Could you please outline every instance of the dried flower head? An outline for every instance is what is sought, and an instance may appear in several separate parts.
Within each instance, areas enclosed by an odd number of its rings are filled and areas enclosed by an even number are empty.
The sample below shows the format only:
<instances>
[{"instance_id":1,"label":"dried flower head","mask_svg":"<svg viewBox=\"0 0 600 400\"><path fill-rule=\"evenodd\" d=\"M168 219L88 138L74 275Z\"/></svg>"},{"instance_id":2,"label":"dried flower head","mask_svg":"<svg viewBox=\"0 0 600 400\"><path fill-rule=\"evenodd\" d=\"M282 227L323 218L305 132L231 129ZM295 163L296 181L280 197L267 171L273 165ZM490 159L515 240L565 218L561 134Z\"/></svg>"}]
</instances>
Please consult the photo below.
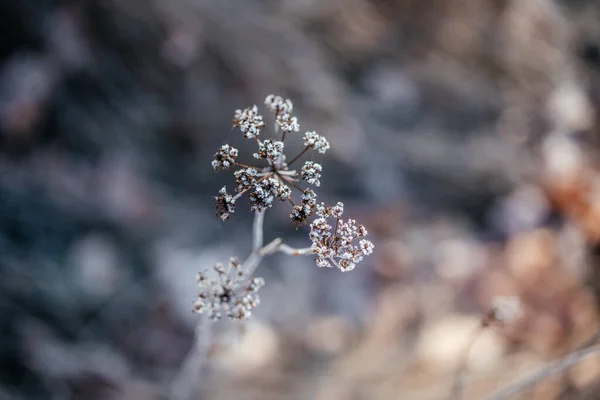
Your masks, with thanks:
<instances>
[{"instance_id":1,"label":"dried flower head","mask_svg":"<svg viewBox=\"0 0 600 400\"><path fill-rule=\"evenodd\" d=\"M225 185L223 188L219 190L219 196L215 197L215 201L217 212L217 218L221 218L223 220L227 220L234 211L235 209L235 198L231 195L227 193Z\"/></svg>"},{"instance_id":2,"label":"dried flower head","mask_svg":"<svg viewBox=\"0 0 600 400\"><path fill-rule=\"evenodd\" d=\"M320 186L319 178L321 177L322 167L320 164L312 161L306 161L303 167L302 166L301 176L303 180L310 184L313 184L318 187Z\"/></svg>"},{"instance_id":3,"label":"dried flower head","mask_svg":"<svg viewBox=\"0 0 600 400\"><path fill-rule=\"evenodd\" d=\"M263 211L264 210L271 207L274 199L278 198L283 201L288 199L291 194L291 190L288 186L284 184L278 179L274 177L266 177L268 178L257 181L254 187L254 191L250 194L251 210Z\"/></svg>"},{"instance_id":4,"label":"dried flower head","mask_svg":"<svg viewBox=\"0 0 600 400\"><path fill-rule=\"evenodd\" d=\"M297 228L302 225L306 224L307 220L313 215L315 211L316 199L316 193L311 189L306 189L303 193L301 197L301 205L294 205L290 218Z\"/></svg>"},{"instance_id":5,"label":"dried flower head","mask_svg":"<svg viewBox=\"0 0 600 400\"><path fill-rule=\"evenodd\" d=\"M251 277L246 276L236 257L231 259L227 267L220 263L214 265L213 270L213 275L216 274L216 278L208 278L208 272L199 273L197 276L197 285L201 289L194 303L194 312L199 313L206 313L210 319L217 320L225 316L230 319L236 319L240 320L250 318L252 311L260 302L257 292L264 284L263 278Z\"/></svg>"},{"instance_id":6,"label":"dried flower head","mask_svg":"<svg viewBox=\"0 0 600 400\"><path fill-rule=\"evenodd\" d=\"M236 180L236 192L242 192L253 187L256 183L259 178L259 172L254 168L248 167L250 168L243 168L235 171L234 176Z\"/></svg>"},{"instance_id":7,"label":"dried flower head","mask_svg":"<svg viewBox=\"0 0 600 400\"><path fill-rule=\"evenodd\" d=\"M254 138L260 136L262 129L265 125L265 123L262 116L258 113L258 109L256 105L242 110L236 110L234 120L234 127L239 127L245 137L249 139Z\"/></svg>"},{"instance_id":8,"label":"dried flower head","mask_svg":"<svg viewBox=\"0 0 600 400\"><path fill-rule=\"evenodd\" d=\"M299 124L297 118L288 113L282 113L277 115L276 121L278 125L280 130L286 133L296 132L299 131Z\"/></svg>"},{"instance_id":9,"label":"dried flower head","mask_svg":"<svg viewBox=\"0 0 600 400\"><path fill-rule=\"evenodd\" d=\"M274 163L283 153L284 147L284 143L280 141L275 141L268 139L258 143L259 148L257 153L254 153L254 157L258 159L266 159Z\"/></svg>"},{"instance_id":10,"label":"dried flower head","mask_svg":"<svg viewBox=\"0 0 600 400\"><path fill-rule=\"evenodd\" d=\"M293 103L288 99L284 99L280 96L275 95L271 94L266 97L264 104L268 107L270 111L274 112L277 115L286 113L288 114L293 111Z\"/></svg>"},{"instance_id":11,"label":"dried flower head","mask_svg":"<svg viewBox=\"0 0 600 400\"><path fill-rule=\"evenodd\" d=\"M212 166L217 173L220 169L227 169L234 165L239 151L235 148L227 144L221 146L221 147L215 155L215 160L212 161Z\"/></svg>"},{"instance_id":12,"label":"dried flower head","mask_svg":"<svg viewBox=\"0 0 600 400\"><path fill-rule=\"evenodd\" d=\"M368 240L363 238L356 246L353 242L357 239L362 238L368 234L366 228L362 225L357 225L355 219L349 219L345 221L341 220L344 210L343 203L339 202L334 207L326 207L322 204L316 207L316 212L318 216L310 225L311 229L309 236L312 242L312 252L317 255L317 265L321 267L332 267L333 265L344 271L349 271L353 269L357 263L363 260L363 257L372 253L374 245ZM335 229L328 223L328 219L335 219Z\"/></svg>"},{"instance_id":13,"label":"dried flower head","mask_svg":"<svg viewBox=\"0 0 600 400\"><path fill-rule=\"evenodd\" d=\"M318 134L314 131L307 131L304 136L304 145L309 147L317 151L322 154L325 154L330 147L328 140L324 137Z\"/></svg>"}]
</instances>

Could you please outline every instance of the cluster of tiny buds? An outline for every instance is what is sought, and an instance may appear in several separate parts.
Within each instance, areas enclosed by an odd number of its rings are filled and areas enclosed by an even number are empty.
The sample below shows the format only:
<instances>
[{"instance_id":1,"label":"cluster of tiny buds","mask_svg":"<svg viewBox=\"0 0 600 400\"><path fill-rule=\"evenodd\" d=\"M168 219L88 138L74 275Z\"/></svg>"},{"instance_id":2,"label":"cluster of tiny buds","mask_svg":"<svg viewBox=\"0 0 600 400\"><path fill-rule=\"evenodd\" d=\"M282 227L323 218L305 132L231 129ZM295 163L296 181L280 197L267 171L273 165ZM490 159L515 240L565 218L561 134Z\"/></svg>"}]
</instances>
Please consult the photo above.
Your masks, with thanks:
<instances>
[{"instance_id":1,"label":"cluster of tiny buds","mask_svg":"<svg viewBox=\"0 0 600 400\"><path fill-rule=\"evenodd\" d=\"M218 320L224 317L231 319L241 320L249 318L253 310L260 302L257 292L264 284L263 278L253 277L249 278L245 273L237 258L231 258L227 267L220 263L215 264L212 271L206 271L197 275L197 283L200 291L194 303L194 312L207 315L210 320ZM209 278L208 273L216 274L215 278Z\"/></svg>"},{"instance_id":2,"label":"cluster of tiny buds","mask_svg":"<svg viewBox=\"0 0 600 400\"><path fill-rule=\"evenodd\" d=\"M275 114L277 126L280 129L285 133L297 132L299 129L299 125L296 117L291 115L293 108L293 103L288 99L283 99L282 97L271 94L272 95L267 96L264 102L268 109Z\"/></svg>"},{"instance_id":3,"label":"cluster of tiny buds","mask_svg":"<svg viewBox=\"0 0 600 400\"><path fill-rule=\"evenodd\" d=\"M363 225L358 225L354 219L343 220L342 217L344 210L344 203L338 202L334 207L325 207L323 204L316 206L316 213L318 217L310 225L311 230L309 236L312 242L311 250L317 255L317 265L320 267L330 267L335 266L344 271L349 271L353 269L357 263L363 260L363 257L372 253L374 247L371 241L365 239L361 239L356 245L355 240L365 237L368 233L366 229ZM328 219L335 219L335 228L328 223Z\"/></svg>"},{"instance_id":4,"label":"cluster of tiny buds","mask_svg":"<svg viewBox=\"0 0 600 400\"><path fill-rule=\"evenodd\" d=\"M258 152L254 154L254 158L259 159L267 159L274 163L283 153L284 147L284 143L281 141L275 141L268 139L258 143Z\"/></svg>"},{"instance_id":5,"label":"cluster of tiny buds","mask_svg":"<svg viewBox=\"0 0 600 400\"><path fill-rule=\"evenodd\" d=\"M234 203L235 205L235 200L233 196L227 193L225 186L219 190L219 194L216 198L215 204L217 209L217 215L223 220L229 219L231 213L233 213L235 208Z\"/></svg>"},{"instance_id":6,"label":"cluster of tiny buds","mask_svg":"<svg viewBox=\"0 0 600 400\"><path fill-rule=\"evenodd\" d=\"M245 138L251 139L252 138L257 138L260 134L265 125L263 118L258 112L257 106L253 106L242 110L236 110L235 115L234 122L234 126L239 127L243 134Z\"/></svg>"},{"instance_id":7,"label":"cluster of tiny buds","mask_svg":"<svg viewBox=\"0 0 600 400\"><path fill-rule=\"evenodd\" d=\"M318 187L320 186L319 178L321 177L322 167L320 164L312 161L307 161L302 168L301 172L301 176L303 180L304 180L309 184L313 184Z\"/></svg>"},{"instance_id":8,"label":"cluster of tiny buds","mask_svg":"<svg viewBox=\"0 0 600 400\"><path fill-rule=\"evenodd\" d=\"M215 158L212 162L212 166L216 172L222 169L227 170L235 164L238 154L238 149L234 148L227 144L224 144L215 155Z\"/></svg>"},{"instance_id":9,"label":"cluster of tiny buds","mask_svg":"<svg viewBox=\"0 0 600 400\"><path fill-rule=\"evenodd\" d=\"M307 131L304 136L304 146L308 146L322 154L325 154L330 147L328 140L314 131Z\"/></svg>"},{"instance_id":10,"label":"cluster of tiny buds","mask_svg":"<svg viewBox=\"0 0 600 400\"><path fill-rule=\"evenodd\" d=\"M292 213L291 212L290 217L297 228L301 225L305 223L315 212L316 200L316 193L311 189L306 189L303 193L301 197L301 203L298 205L294 205Z\"/></svg>"}]
</instances>

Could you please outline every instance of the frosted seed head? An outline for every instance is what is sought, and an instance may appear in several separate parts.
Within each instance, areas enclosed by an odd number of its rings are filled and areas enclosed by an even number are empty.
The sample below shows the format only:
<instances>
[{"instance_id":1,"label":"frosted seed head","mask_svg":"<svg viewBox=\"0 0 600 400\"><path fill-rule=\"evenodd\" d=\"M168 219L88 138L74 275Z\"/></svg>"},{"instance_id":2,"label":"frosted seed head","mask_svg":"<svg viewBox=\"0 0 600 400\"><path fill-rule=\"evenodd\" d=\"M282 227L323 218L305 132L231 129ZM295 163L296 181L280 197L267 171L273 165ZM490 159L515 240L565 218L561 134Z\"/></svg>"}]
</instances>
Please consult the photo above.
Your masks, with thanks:
<instances>
[{"instance_id":1,"label":"frosted seed head","mask_svg":"<svg viewBox=\"0 0 600 400\"><path fill-rule=\"evenodd\" d=\"M242 110L236 110L233 121L234 121L234 127L239 127L243 134L245 138L251 139L260 136L261 132L265 125L265 123L262 116L258 113L258 109L256 105Z\"/></svg>"},{"instance_id":2,"label":"frosted seed head","mask_svg":"<svg viewBox=\"0 0 600 400\"><path fill-rule=\"evenodd\" d=\"M231 195L227 193L225 185L220 191L219 189L219 195L215 197L215 206L217 211L216 214L217 218L221 218L223 221L229 219L231 214L235 211L235 199Z\"/></svg>"},{"instance_id":3,"label":"frosted seed head","mask_svg":"<svg viewBox=\"0 0 600 400\"><path fill-rule=\"evenodd\" d=\"M235 148L225 144L215 153L215 158L211 163L215 171L217 172L222 169L226 170L235 164L236 159L238 155L238 150Z\"/></svg>"},{"instance_id":4,"label":"frosted seed head","mask_svg":"<svg viewBox=\"0 0 600 400\"><path fill-rule=\"evenodd\" d=\"M280 141L275 141L268 139L258 143L259 148L257 152L253 154L254 158L259 159L266 159L274 163L283 153L284 149L284 143Z\"/></svg>"},{"instance_id":5,"label":"frosted seed head","mask_svg":"<svg viewBox=\"0 0 600 400\"><path fill-rule=\"evenodd\" d=\"M306 161L301 171L301 175L302 179L306 181L309 184L313 184L318 187L321 185L319 180L321 176L322 169L321 165L315 162L311 161Z\"/></svg>"},{"instance_id":6,"label":"frosted seed head","mask_svg":"<svg viewBox=\"0 0 600 400\"><path fill-rule=\"evenodd\" d=\"M307 131L304 136L304 145L309 147L317 151L322 154L325 154L330 147L330 145L326 138L318 134L314 131Z\"/></svg>"}]
</instances>

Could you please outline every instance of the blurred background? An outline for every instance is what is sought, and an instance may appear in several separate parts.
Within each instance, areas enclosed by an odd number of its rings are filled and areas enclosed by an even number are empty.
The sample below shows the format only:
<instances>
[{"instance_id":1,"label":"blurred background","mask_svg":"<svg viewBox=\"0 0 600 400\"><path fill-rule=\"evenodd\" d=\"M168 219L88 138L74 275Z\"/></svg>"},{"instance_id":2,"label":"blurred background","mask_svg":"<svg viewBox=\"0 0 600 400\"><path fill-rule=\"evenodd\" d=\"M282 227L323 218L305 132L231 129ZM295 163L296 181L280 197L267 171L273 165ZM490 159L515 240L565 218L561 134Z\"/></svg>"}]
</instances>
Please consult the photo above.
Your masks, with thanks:
<instances>
[{"instance_id":1,"label":"blurred background","mask_svg":"<svg viewBox=\"0 0 600 400\"><path fill-rule=\"evenodd\" d=\"M232 185L231 173L216 174L209 163L219 146L228 142L248 156L255 148L230 126L235 109L261 103L271 92L292 99L302 130L315 130L328 138L333 148L324 156L312 156L325 167L319 197L329 204L343 200L348 214L367 226L376 251L350 273L316 267L311 257L270 256L257 270L267 283L260 293L261 303L239 342L215 354L199 382L195 399L446 399L469 339L495 296L518 295L523 303L523 314L514 322L484 331L468 355L464 398L478 399L587 341L597 331L600 249L600 5L584 0L0 0L0 399L162 399L192 344L197 315L192 313L196 272L236 255L243 259L250 251L252 215L241 206L227 223L215 219L214 196L224 184ZM600 357L591 357L563 374L541 381L520 397L530 399L599 398ZM281 236L297 248L309 245L306 226L296 231L288 218L288 205L276 204L266 217L266 241ZM288 140L301 149L301 138Z\"/></svg>"}]
</instances>

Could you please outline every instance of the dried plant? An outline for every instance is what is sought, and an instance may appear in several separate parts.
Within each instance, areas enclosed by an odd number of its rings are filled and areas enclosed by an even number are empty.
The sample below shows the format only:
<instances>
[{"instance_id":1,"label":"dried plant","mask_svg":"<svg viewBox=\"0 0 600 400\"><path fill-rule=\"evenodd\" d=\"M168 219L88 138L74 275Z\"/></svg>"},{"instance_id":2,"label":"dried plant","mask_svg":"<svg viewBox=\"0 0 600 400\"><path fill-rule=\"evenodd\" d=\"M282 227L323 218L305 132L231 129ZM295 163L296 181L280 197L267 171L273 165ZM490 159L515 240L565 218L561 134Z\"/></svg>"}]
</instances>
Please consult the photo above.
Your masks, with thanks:
<instances>
[{"instance_id":1,"label":"dried plant","mask_svg":"<svg viewBox=\"0 0 600 400\"><path fill-rule=\"evenodd\" d=\"M203 365L202 359L208 357L208 350L210 329L205 329L208 322L226 317L233 320L245 320L251 317L253 309L260 304L258 291L265 283L263 279L253 275L263 256L277 252L293 256L314 255L317 267L336 267L343 271L350 271L366 256L372 253L374 246L372 242L365 238L368 234L367 229L352 219L343 220L344 206L341 202L329 207L317 201L317 193L310 187L303 187L302 183L320 188L323 168L318 162L305 161L299 172L291 167L310 150L325 154L330 147L328 140L314 131L307 131L302 138L305 147L295 156L288 159L285 149L285 140L299 134L299 124L297 118L292 115L293 107L292 101L270 94L265 100L266 107L274 114L275 120L274 134L280 138L264 138L266 124L256 105L235 112L233 123L234 128L239 128L245 138L256 142L257 150L253 155L262 165L251 166L238 162L239 150L228 144L222 145L216 153L211 165L216 172L234 169L235 187L231 194L224 185L215 198L216 216L224 221L229 220L235 211L237 201L247 192L250 203L250 211L254 212L252 252L242 264L233 257L226 268L220 263L198 274L197 281L200 291L194 303L194 311L207 317L208 321L199 322L202 338L196 337L195 346L189 354L174 384L173 398L181 399L190 398L199 373ZM289 218L297 229L306 224L312 216L309 238L312 243L310 247L295 249L285 244L280 237L263 246L263 223L266 210L272 208L276 200L290 204Z\"/></svg>"},{"instance_id":2,"label":"dried plant","mask_svg":"<svg viewBox=\"0 0 600 400\"><path fill-rule=\"evenodd\" d=\"M222 145L215 155L212 165L215 171L236 169L233 174L236 182L235 194L229 193L224 186L215 198L216 216L224 221L229 220L235 209L236 203L246 192L250 201L250 210L256 213L254 236L260 242L254 249L254 255L263 256L276 250L295 255L315 255L317 267L336 267L343 271L349 271L373 251L373 243L365 238L368 233L365 227L352 219L343 220L344 205L340 202L330 208L317 203L317 195L311 187L301 188L301 181L319 188L323 168L318 162L306 161L299 172L290 167L310 150L325 154L330 145L326 138L314 131L308 131L303 135L304 149L288 161L285 151L285 139L294 135L300 130L297 118L291 114L293 110L292 102L279 96L268 95L264 103L275 116L275 134L281 134L281 140L263 138L266 124L256 105L235 112L233 127L239 128L246 139L254 140L258 148L253 157L263 163L259 166L245 165L237 161L239 151L228 144ZM257 292L264 281L251 275L259 264L251 258L242 264L232 260L227 271L218 263L213 269L218 278L208 278L206 272L199 274L198 285L202 289L195 303L194 311L201 313L207 312L210 319L220 319L223 315L233 319L245 319L251 316L251 311L259 302ZM292 207L289 217L297 228L307 223L312 216L317 216L310 225L310 238L312 247L304 249L291 249L279 239L262 248L262 213L273 206L276 200L289 203ZM297 200L293 199L293 189L298 192Z\"/></svg>"}]
</instances>

